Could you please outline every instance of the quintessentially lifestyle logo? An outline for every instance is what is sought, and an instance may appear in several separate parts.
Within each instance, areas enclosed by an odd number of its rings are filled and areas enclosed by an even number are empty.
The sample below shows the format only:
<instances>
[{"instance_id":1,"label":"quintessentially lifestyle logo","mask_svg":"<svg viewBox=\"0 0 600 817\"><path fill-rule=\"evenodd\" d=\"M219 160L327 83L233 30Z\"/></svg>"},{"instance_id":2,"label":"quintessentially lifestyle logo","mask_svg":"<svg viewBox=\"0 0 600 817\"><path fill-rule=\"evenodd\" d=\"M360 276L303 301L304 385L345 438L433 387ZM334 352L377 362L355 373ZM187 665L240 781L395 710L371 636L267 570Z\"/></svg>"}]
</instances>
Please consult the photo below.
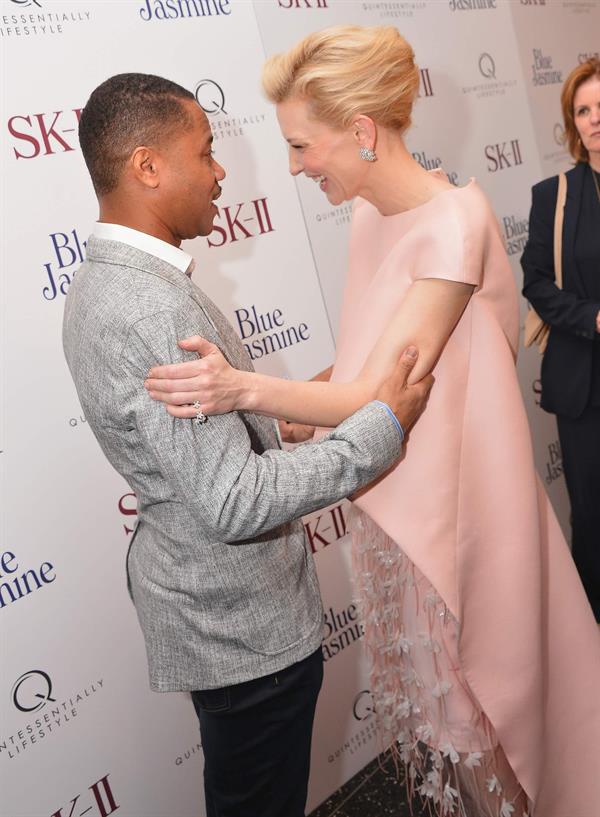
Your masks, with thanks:
<instances>
[{"instance_id":1,"label":"quintessentially lifestyle logo","mask_svg":"<svg viewBox=\"0 0 600 817\"><path fill-rule=\"evenodd\" d=\"M565 129L562 123L559 122L554 124L553 131L553 138L556 145L560 147L564 147L565 141Z\"/></svg>"},{"instance_id":2,"label":"quintessentially lifestyle logo","mask_svg":"<svg viewBox=\"0 0 600 817\"><path fill-rule=\"evenodd\" d=\"M312 552L316 553L328 546L338 541L346 535L347 529L346 514L347 506L344 501L333 506L309 515L304 518L304 527Z\"/></svg>"},{"instance_id":3,"label":"quintessentially lifestyle logo","mask_svg":"<svg viewBox=\"0 0 600 817\"><path fill-rule=\"evenodd\" d=\"M506 251L509 256L522 253L528 238L529 224L527 219L512 214L502 218L503 235L505 240Z\"/></svg>"},{"instance_id":4,"label":"quintessentially lifestyle logo","mask_svg":"<svg viewBox=\"0 0 600 817\"><path fill-rule=\"evenodd\" d=\"M201 743L197 743L181 754L176 757L174 762L176 766L182 766L188 761L195 757L202 757L202 747Z\"/></svg>"},{"instance_id":5,"label":"quintessentially lifestyle logo","mask_svg":"<svg viewBox=\"0 0 600 817\"><path fill-rule=\"evenodd\" d=\"M375 708L370 690L364 689L357 693L349 704L349 710L355 722L353 730L338 748L328 751L328 763L335 763L345 756L355 754L374 740L377 732L375 719L373 715Z\"/></svg>"},{"instance_id":6,"label":"quintessentially lifestyle logo","mask_svg":"<svg viewBox=\"0 0 600 817\"><path fill-rule=\"evenodd\" d=\"M39 157L74 151L79 148L77 135L82 108L67 109L49 113L39 113L28 115L21 114L12 116L8 119L7 125L13 144L12 148L15 159L33 159Z\"/></svg>"},{"instance_id":7,"label":"quintessentially lifestyle logo","mask_svg":"<svg viewBox=\"0 0 600 817\"><path fill-rule=\"evenodd\" d=\"M372 694L370 690L366 689L359 692L357 696L355 697L353 707L353 716L358 721L363 721L371 718L375 710Z\"/></svg>"},{"instance_id":8,"label":"quintessentially lifestyle logo","mask_svg":"<svg viewBox=\"0 0 600 817\"><path fill-rule=\"evenodd\" d=\"M352 203L345 203L336 207L331 207L326 210L320 211L314 214L314 219L317 223L332 226L339 227L350 224L352 217Z\"/></svg>"},{"instance_id":9,"label":"quintessentially lifestyle logo","mask_svg":"<svg viewBox=\"0 0 600 817\"><path fill-rule=\"evenodd\" d=\"M54 685L50 673L41 669L32 669L21 674L13 684L10 693L12 702L18 713L23 713L32 719L25 723L19 722L15 733L0 737L0 757L10 761L18 758L37 744L73 723L80 713L82 705L96 696L104 687L104 679L96 680L66 694L57 695L54 691Z\"/></svg>"},{"instance_id":10,"label":"quintessentially lifestyle logo","mask_svg":"<svg viewBox=\"0 0 600 817\"><path fill-rule=\"evenodd\" d=\"M49 234L52 251L51 260L42 264L45 271L44 285L41 290L43 298L47 301L55 301L58 295L65 296L76 272L80 265L85 259L84 251L87 245L87 241L81 239L76 229L74 228L66 232L57 232Z\"/></svg>"},{"instance_id":11,"label":"quintessentially lifestyle logo","mask_svg":"<svg viewBox=\"0 0 600 817\"><path fill-rule=\"evenodd\" d=\"M55 810L49 817L71 817L87 815L91 817L108 817L120 808L109 780L110 774L107 774L73 797L66 798L66 804Z\"/></svg>"},{"instance_id":12,"label":"quintessentially lifestyle logo","mask_svg":"<svg viewBox=\"0 0 600 817\"><path fill-rule=\"evenodd\" d=\"M484 153L487 160L487 168L488 172L493 173L518 166L523 163L520 146L519 139L512 140L485 146Z\"/></svg>"},{"instance_id":13,"label":"quintessentially lifestyle logo","mask_svg":"<svg viewBox=\"0 0 600 817\"><path fill-rule=\"evenodd\" d=\"M488 52L483 52L480 56L478 62L478 67L482 76L487 79L496 79L496 66L493 58Z\"/></svg>"},{"instance_id":14,"label":"quintessentially lifestyle logo","mask_svg":"<svg viewBox=\"0 0 600 817\"><path fill-rule=\"evenodd\" d=\"M550 149L541 156L545 162L550 162L560 166L564 165L565 160L567 157L566 138L566 134L564 126L562 122L555 122L552 128L550 141L550 134L548 131L548 141Z\"/></svg>"},{"instance_id":15,"label":"quintessentially lifestyle logo","mask_svg":"<svg viewBox=\"0 0 600 817\"><path fill-rule=\"evenodd\" d=\"M377 15L382 20L403 19L412 18L427 7L425 0L386 0L382 3L381 0L368 0L360 3L361 10Z\"/></svg>"},{"instance_id":16,"label":"quintessentially lifestyle logo","mask_svg":"<svg viewBox=\"0 0 600 817\"><path fill-rule=\"evenodd\" d=\"M227 115L225 108L225 95L223 89L218 83L211 79L202 79L196 86L194 93L196 100L204 112L210 116L221 114Z\"/></svg>"},{"instance_id":17,"label":"quintessentially lifestyle logo","mask_svg":"<svg viewBox=\"0 0 600 817\"><path fill-rule=\"evenodd\" d=\"M19 711L27 713L31 712L35 712L43 709L48 702L56 703L56 699L52 697L52 689L53 685L49 674L42 670L28 670L16 680L12 690L12 700L14 705Z\"/></svg>"},{"instance_id":18,"label":"quintessentially lifestyle logo","mask_svg":"<svg viewBox=\"0 0 600 817\"><path fill-rule=\"evenodd\" d=\"M449 0L450 11L471 11L497 9L496 0Z\"/></svg>"},{"instance_id":19,"label":"quintessentially lifestyle logo","mask_svg":"<svg viewBox=\"0 0 600 817\"><path fill-rule=\"evenodd\" d=\"M443 167L443 163L440 156L430 157L424 150L412 152L412 156L424 169L429 170L440 168L445 172L450 182L455 185L459 184L458 172L450 171Z\"/></svg>"},{"instance_id":20,"label":"quintessentially lifestyle logo","mask_svg":"<svg viewBox=\"0 0 600 817\"><path fill-rule=\"evenodd\" d=\"M349 646L364 637L364 625L358 618L358 612L356 604L352 603L338 612L331 607L324 614L324 634L322 644L322 649L324 661L328 661L340 653Z\"/></svg>"},{"instance_id":21,"label":"quintessentially lifestyle logo","mask_svg":"<svg viewBox=\"0 0 600 817\"><path fill-rule=\"evenodd\" d=\"M32 593L54 582L56 578L54 565L47 561L42 562L38 567L25 569L20 568L15 552L7 550L0 554L0 610L13 604L28 596Z\"/></svg>"},{"instance_id":22,"label":"quintessentially lifestyle logo","mask_svg":"<svg viewBox=\"0 0 600 817\"><path fill-rule=\"evenodd\" d=\"M596 51L597 52L580 52L577 57L578 64L581 64L589 60L594 59L600 59L600 52Z\"/></svg>"},{"instance_id":23,"label":"quintessentially lifestyle logo","mask_svg":"<svg viewBox=\"0 0 600 817\"><path fill-rule=\"evenodd\" d=\"M76 417L75 415L68 417L68 423L71 428L76 428L81 425L87 425L87 420L84 415L81 409L79 409L79 412Z\"/></svg>"},{"instance_id":24,"label":"quintessentially lifestyle logo","mask_svg":"<svg viewBox=\"0 0 600 817\"><path fill-rule=\"evenodd\" d=\"M241 112L232 113L226 102L225 90L218 82L210 78L205 78L196 83L194 93L196 100L202 109L210 119L212 134L215 142L230 138L247 136L250 128L265 124L267 115L265 111Z\"/></svg>"},{"instance_id":25,"label":"quintessentially lifestyle logo","mask_svg":"<svg viewBox=\"0 0 600 817\"><path fill-rule=\"evenodd\" d=\"M41 36L48 35L58 35L72 30L73 24L89 23L91 19L91 11L87 10L85 3L76 3L76 11L72 8L74 4L69 4L70 9L66 10L67 3L63 3L47 0L11 0L11 7L16 12L12 14L3 14L0 18L0 38ZM52 11L47 10L52 7Z\"/></svg>"},{"instance_id":26,"label":"quintessentially lifestyle logo","mask_svg":"<svg viewBox=\"0 0 600 817\"><path fill-rule=\"evenodd\" d=\"M597 10L598 6L597 0L562 0L562 7L565 11L575 15L590 14L595 14Z\"/></svg>"},{"instance_id":27,"label":"quintessentially lifestyle logo","mask_svg":"<svg viewBox=\"0 0 600 817\"><path fill-rule=\"evenodd\" d=\"M533 48L532 81L534 86L554 84L562 84L563 80L563 74L561 70L554 69L552 57L544 54L542 50L538 48Z\"/></svg>"},{"instance_id":28,"label":"quintessentially lifestyle logo","mask_svg":"<svg viewBox=\"0 0 600 817\"><path fill-rule=\"evenodd\" d=\"M161 21L181 19L204 18L227 16L231 15L230 0L145 0L138 10L138 14L143 21Z\"/></svg>"},{"instance_id":29,"label":"quintessentially lifestyle logo","mask_svg":"<svg viewBox=\"0 0 600 817\"><path fill-rule=\"evenodd\" d=\"M529 6L545 6L547 1L548 0L520 0L520 4L522 5Z\"/></svg>"},{"instance_id":30,"label":"quintessentially lifestyle logo","mask_svg":"<svg viewBox=\"0 0 600 817\"><path fill-rule=\"evenodd\" d=\"M517 79L499 79L497 75L497 68L495 58L488 52L484 52L479 55L477 62L478 71L484 82L480 80L471 85L462 86L462 93L466 95L474 95L477 99L488 97L503 96L509 88L516 86Z\"/></svg>"},{"instance_id":31,"label":"quintessentially lifestyle logo","mask_svg":"<svg viewBox=\"0 0 600 817\"><path fill-rule=\"evenodd\" d=\"M235 322L244 346L251 360L256 360L274 353L310 340L310 332L308 324L304 322L289 326L282 310L277 308L263 312L259 312L254 304L248 307L243 307L235 310Z\"/></svg>"},{"instance_id":32,"label":"quintessentially lifestyle logo","mask_svg":"<svg viewBox=\"0 0 600 817\"><path fill-rule=\"evenodd\" d=\"M434 97L434 92L430 74L430 69L426 68L421 68L419 72L420 76L419 90L418 94L419 98Z\"/></svg>"},{"instance_id":33,"label":"quintessentially lifestyle logo","mask_svg":"<svg viewBox=\"0 0 600 817\"><path fill-rule=\"evenodd\" d=\"M280 8L287 9L321 9L328 8L328 0L277 0L277 4Z\"/></svg>"},{"instance_id":34,"label":"quintessentially lifestyle logo","mask_svg":"<svg viewBox=\"0 0 600 817\"><path fill-rule=\"evenodd\" d=\"M209 248L218 248L230 243L259 237L274 231L269 208L268 197L255 198L249 202L242 202L217 208L217 213L214 223L213 230L207 238Z\"/></svg>"}]
</instances>

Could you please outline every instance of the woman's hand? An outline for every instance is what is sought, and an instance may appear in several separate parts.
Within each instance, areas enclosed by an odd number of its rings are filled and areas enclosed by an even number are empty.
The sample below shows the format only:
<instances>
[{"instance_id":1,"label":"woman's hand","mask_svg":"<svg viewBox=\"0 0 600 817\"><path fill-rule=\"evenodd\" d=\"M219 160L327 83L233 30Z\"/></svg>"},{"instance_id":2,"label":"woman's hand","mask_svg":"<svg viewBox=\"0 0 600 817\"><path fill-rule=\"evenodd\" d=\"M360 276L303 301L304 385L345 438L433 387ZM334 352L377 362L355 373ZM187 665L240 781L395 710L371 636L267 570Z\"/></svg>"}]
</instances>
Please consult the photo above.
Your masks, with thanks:
<instances>
[{"instance_id":1,"label":"woman's hand","mask_svg":"<svg viewBox=\"0 0 600 817\"><path fill-rule=\"evenodd\" d=\"M596 317L596 332L599 333L600 333L600 311L599 311Z\"/></svg>"},{"instance_id":2,"label":"woman's hand","mask_svg":"<svg viewBox=\"0 0 600 817\"><path fill-rule=\"evenodd\" d=\"M279 420L278 422L281 437L284 442L289 443L300 443L305 442L313 438L315 430L315 426L292 423L285 420Z\"/></svg>"},{"instance_id":3,"label":"woman's hand","mask_svg":"<svg viewBox=\"0 0 600 817\"><path fill-rule=\"evenodd\" d=\"M232 368L216 345L198 336L193 336L177 343L185 351L198 352L200 359L181 363L152 367L144 385L152 399L165 403L168 411L172 416L182 418L193 418L198 414L198 408L191 405L195 402L200 404L202 412L207 415L221 414L244 408L245 380L249 373Z\"/></svg>"}]
</instances>

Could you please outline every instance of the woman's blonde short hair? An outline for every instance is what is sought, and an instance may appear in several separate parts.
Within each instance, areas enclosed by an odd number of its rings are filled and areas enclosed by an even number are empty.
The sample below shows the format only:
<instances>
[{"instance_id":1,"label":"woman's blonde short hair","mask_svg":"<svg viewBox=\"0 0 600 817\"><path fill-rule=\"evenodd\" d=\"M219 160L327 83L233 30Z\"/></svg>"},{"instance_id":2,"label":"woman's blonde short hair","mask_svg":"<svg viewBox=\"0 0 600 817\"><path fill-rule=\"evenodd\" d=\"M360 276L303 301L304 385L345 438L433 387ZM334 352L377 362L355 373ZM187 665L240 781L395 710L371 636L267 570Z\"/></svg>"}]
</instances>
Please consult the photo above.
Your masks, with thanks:
<instances>
[{"instance_id":1,"label":"woman's blonde short hair","mask_svg":"<svg viewBox=\"0 0 600 817\"><path fill-rule=\"evenodd\" d=\"M577 90L581 84L594 77L600 78L600 60L596 58L591 58L582 63L572 70L565 81L561 93L561 104L565 128L565 142L571 155L576 162L589 162L589 153L581 141L575 124L574 111L574 98Z\"/></svg>"},{"instance_id":2,"label":"woman's blonde short hair","mask_svg":"<svg viewBox=\"0 0 600 817\"><path fill-rule=\"evenodd\" d=\"M394 27L337 26L310 34L284 54L275 55L266 62L262 76L263 88L270 101L277 104L291 98L307 99L315 117L333 127L347 128L358 114L365 114L382 126L402 132L410 125L412 108L418 90L420 77L412 48Z\"/></svg>"}]
</instances>

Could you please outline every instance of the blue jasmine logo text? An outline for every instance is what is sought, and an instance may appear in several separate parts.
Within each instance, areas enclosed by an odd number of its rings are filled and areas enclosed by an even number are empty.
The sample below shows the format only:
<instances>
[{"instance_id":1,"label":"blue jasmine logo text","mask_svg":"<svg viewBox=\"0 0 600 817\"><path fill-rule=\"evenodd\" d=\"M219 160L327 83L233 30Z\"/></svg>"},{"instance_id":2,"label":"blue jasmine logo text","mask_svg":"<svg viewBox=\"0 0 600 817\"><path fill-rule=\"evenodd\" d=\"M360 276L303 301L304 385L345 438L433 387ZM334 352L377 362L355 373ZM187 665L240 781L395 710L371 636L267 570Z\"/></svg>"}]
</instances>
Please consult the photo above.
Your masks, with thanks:
<instances>
[{"instance_id":1,"label":"blue jasmine logo text","mask_svg":"<svg viewBox=\"0 0 600 817\"><path fill-rule=\"evenodd\" d=\"M226 15L231 15L230 0L145 0L139 11L140 18L145 21L158 20L168 20L186 18L200 18Z\"/></svg>"}]
</instances>

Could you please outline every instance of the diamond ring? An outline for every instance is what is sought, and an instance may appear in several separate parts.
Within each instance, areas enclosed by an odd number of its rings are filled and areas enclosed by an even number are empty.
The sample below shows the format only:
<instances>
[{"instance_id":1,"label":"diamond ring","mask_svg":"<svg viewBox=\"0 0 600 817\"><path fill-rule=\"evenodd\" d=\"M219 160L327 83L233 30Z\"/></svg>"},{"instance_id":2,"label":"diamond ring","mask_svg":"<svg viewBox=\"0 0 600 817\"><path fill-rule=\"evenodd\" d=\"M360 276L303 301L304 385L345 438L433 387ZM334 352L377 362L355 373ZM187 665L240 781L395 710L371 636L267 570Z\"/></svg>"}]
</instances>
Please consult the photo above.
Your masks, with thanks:
<instances>
[{"instance_id":1,"label":"diamond ring","mask_svg":"<svg viewBox=\"0 0 600 817\"><path fill-rule=\"evenodd\" d=\"M197 411L194 421L196 425L201 425L207 422L207 416L202 412L201 405L199 401L195 401L191 406Z\"/></svg>"}]
</instances>

